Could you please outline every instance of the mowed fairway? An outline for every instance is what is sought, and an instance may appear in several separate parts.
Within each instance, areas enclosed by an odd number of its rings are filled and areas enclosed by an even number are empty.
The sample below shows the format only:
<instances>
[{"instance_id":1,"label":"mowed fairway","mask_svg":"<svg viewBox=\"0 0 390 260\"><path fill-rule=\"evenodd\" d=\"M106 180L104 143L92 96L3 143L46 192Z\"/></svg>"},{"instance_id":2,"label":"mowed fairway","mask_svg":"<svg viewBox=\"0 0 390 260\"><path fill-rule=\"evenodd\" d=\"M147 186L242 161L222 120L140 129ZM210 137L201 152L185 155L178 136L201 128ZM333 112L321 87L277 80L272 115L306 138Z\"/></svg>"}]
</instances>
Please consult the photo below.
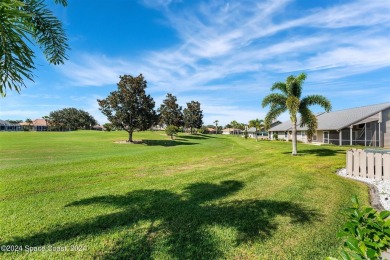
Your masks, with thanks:
<instances>
[{"instance_id":1,"label":"mowed fairway","mask_svg":"<svg viewBox=\"0 0 390 260\"><path fill-rule=\"evenodd\" d=\"M0 252L0 258L57 259L149 259L323 259L327 256L337 256L337 250L341 243L335 234L344 221L343 210L350 205L351 194L357 194L363 203L368 203L367 187L362 184L341 178L333 173L339 168L345 167L345 148L334 146L297 145L300 156L291 157L291 143L248 140L240 137L207 135L181 135L171 142L162 132L135 133L135 140L144 140L144 144L119 144L113 142L127 139L127 132L108 132L79 131L58 133L32 132L0 132L0 245L20 245L24 251L15 253ZM40 251L28 253L27 249Z\"/></svg>"}]
</instances>

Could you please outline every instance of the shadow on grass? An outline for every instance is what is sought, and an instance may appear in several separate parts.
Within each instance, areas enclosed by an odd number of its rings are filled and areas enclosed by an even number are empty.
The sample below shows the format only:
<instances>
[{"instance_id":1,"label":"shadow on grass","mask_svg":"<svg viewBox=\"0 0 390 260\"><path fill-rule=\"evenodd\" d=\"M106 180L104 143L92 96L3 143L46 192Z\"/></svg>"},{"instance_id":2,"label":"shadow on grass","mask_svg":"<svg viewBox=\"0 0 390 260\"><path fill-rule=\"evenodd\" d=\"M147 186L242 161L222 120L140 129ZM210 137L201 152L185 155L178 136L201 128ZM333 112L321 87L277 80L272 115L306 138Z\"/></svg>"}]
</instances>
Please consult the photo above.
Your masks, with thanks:
<instances>
[{"instance_id":1,"label":"shadow on grass","mask_svg":"<svg viewBox=\"0 0 390 260\"><path fill-rule=\"evenodd\" d=\"M345 153L345 150L331 149L323 148L319 148L317 149L311 149L299 150L298 148L298 156L308 155L325 156L335 156L341 153ZM285 152L282 154L291 154L291 152Z\"/></svg>"},{"instance_id":2,"label":"shadow on grass","mask_svg":"<svg viewBox=\"0 0 390 260\"><path fill-rule=\"evenodd\" d=\"M103 252L95 252L101 259L145 259L152 258L155 248L164 249L171 258L186 259L212 259L223 258L225 252L220 248L221 242L207 228L215 226L233 228L237 231L236 244L269 239L278 228L278 223L274 220L278 216L286 216L290 218L292 223L308 223L320 219L320 215L315 211L305 208L299 204L291 202L267 200L257 200L215 201L238 192L244 186L242 182L230 180L217 184L200 182L190 185L180 194L174 193L168 190L139 190L130 192L124 195L113 195L93 197L73 202L65 207L108 206L122 209L118 212L100 216L78 223L70 224L48 231L21 238L16 238L12 241L3 241L7 244L42 246L72 239L76 239L80 241L87 236L96 236L108 232L119 232L126 229L126 237L119 238L115 245L108 249L102 249Z\"/></svg>"},{"instance_id":3,"label":"shadow on grass","mask_svg":"<svg viewBox=\"0 0 390 260\"><path fill-rule=\"evenodd\" d=\"M209 138L214 138L216 137L202 134L193 134L191 135L182 135L179 137L186 139L200 140L211 139Z\"/></svg>"},{"instance_id":4,"label":"shadow on grass","mask_svg":"<svg viewBox=\"0 0 390 260\"><path fill-rule=\"evenodd\" d=\"M163 146L167 147L171 146L188 145L194 145L199 144L194 142L189 142L185 139L181 138L175 138L177 139L169 140L143 140L143 144L149 146Z\"/></svg>"}]
</instances>

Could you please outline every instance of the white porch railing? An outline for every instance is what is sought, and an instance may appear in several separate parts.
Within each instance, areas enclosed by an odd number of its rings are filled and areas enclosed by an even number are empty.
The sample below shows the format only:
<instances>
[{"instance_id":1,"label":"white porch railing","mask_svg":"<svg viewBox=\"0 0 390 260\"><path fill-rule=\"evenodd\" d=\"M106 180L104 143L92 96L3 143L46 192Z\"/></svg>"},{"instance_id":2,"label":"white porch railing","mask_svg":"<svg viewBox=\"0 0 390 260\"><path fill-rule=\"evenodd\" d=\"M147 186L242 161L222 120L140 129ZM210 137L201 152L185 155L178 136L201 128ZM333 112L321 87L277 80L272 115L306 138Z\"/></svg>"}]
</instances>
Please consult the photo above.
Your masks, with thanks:
<instances>
[{"instance_id":1,"label":"white porch railing","mask_svg":"<svg viewBox=\"0 0 390 260\"><path fill-rule=\"evenodd\" d=\"M371 150L353 149L348 151L347 152L347 175L358 177L368 178L372 179L381 180L390 180L390 151L384 151L376 150L378 151Z\"/></svg>"}]
</instances>

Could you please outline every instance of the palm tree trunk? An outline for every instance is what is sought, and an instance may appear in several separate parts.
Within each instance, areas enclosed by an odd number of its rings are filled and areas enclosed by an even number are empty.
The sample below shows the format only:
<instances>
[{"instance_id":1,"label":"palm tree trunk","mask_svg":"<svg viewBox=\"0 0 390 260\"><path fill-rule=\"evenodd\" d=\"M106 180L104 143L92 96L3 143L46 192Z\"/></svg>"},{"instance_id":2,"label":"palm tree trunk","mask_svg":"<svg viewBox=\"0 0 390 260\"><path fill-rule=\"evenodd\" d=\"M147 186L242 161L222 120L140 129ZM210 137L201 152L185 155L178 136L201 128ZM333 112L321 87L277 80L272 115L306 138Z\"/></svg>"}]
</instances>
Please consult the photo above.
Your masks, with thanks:
<instances>
[{"instance_id":1,"label":"palm tree trunk","mask_svg":"<svg viewBox=\"0 0 390 260\"><path fill-rule=\"evenodd\" d=\"M297 155L297 124L296 119L294 123L293 121L292 134L292 155L295 156Z\"/></svg>"},{"instance_id":2,"label":"palm tree trunk","mask_svg":"<svg viewBox=\"0 0 390 260\"><path fill-rule=\"evenodd\" d=\"M256 142L258 141L258 135L257 128L255 128Z\"/></svg>"}]
</instances>

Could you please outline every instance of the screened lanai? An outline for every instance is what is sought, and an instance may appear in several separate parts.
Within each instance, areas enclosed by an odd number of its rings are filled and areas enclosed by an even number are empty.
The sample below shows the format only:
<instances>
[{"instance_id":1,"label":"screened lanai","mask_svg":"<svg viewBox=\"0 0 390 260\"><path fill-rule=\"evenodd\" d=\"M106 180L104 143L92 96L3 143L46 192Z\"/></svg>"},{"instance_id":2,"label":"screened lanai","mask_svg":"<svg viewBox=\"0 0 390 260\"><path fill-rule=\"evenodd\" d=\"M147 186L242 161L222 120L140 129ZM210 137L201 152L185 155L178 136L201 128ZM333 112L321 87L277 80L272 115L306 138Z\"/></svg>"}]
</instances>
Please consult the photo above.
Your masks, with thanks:
<instances>
[{"instance_id":1,"label":"screened lanai","mask_svg":"<svg viewBox=\"0 0 390 260\"><path fill-rule=\"evenodd\" d=\"M21 126L17 124L11 124L10 122L2 120L0 120L0 131L19 131L21 130Z\"/></svg>"},{"instance_id":2,"label":"screened lanai","mask_svg":"<svg viewBox=\"0 0 390 260\"><path fill-rule=\"evenodd\" d=\"M390 103L383 103L374 105L348 109L329 112L317 115L318 127L312 141L314 142L339 145L358 145L376 147L390 147ZM291 139L291 132L292 126L290 121L286 121L279 125L269 129L271 139L278 136L278 139ZM307 127L298 127L298 141L307 142L307 138L305 134Z\"/></svg>"}]
</instances>

